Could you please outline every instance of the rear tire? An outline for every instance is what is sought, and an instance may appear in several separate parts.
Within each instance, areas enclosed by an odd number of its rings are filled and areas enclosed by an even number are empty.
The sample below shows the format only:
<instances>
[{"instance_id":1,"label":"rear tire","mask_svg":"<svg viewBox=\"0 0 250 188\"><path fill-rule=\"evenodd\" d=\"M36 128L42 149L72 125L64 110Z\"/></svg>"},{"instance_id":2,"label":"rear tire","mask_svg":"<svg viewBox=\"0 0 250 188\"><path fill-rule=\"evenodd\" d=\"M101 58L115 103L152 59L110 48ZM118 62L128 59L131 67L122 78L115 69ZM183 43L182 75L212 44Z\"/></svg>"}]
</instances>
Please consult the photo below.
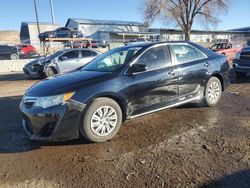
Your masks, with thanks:
<instances>
[{"instance_id":1,"label":"rear tire","mask_svg":"<svg viewBox=\"0 0 250 188\"><path fill-rule=\"evenodd\" d=\"M72 38L79 38L79 35L76 33L72 33Z\"/></svg>"},{"instance_id":2,"label":"rear tire","mask_svg":"<svg viewBox=\"0 0 250 188\"><path fill-rule=\"evenodd\" d=\"M222 86L220 80L216 77L211 77L208 81L206 85L205 92L204 90L203 102L202 100L203 105L209 107L216 106L220 99L222 92Z\"/></svg>"},{"instance_id":3,"label":"rear tire","mask_svg":"<svg viewBox=\"0 0 250 188\"><path fill-rule=\"evenodd\" d=\"M86 111L84 114L83 118L82 123L79 128L80 133L88 140L92 142L103 142L108 140L114 137L118 131L121 125L122 119L122 112L120 106L113 100L109 98L97 98L88 106Z\"/></svg>"},{"instance_id":4,"label":"rear tire","mask_svg":"<svg viewBox=\"0 0 250 188\"><path fill-rule=\"evenodd\" d=\"M31 56L37 54L33 51L29 51L28 55Z\"/></svg>"},{"instance_id":5,"label":"rear tire","mask_svg":"<svg viewBox=\"0 0 250 188\"><path fill-rule=\"evenodd\" d=\"M10 55L10 59L12 60L16 60L19 59L18 54L14 53Z\"/></svg>"},{"instance_id":6,"label":"rear tire","mask_svg":"<svg viewBox=\"0 0 250 188\"><path fill-rule=\"evenodd\" d=\"M55 38L55 34L53 33L48 33L48 38Z\"/></svg>"}]
</instances>

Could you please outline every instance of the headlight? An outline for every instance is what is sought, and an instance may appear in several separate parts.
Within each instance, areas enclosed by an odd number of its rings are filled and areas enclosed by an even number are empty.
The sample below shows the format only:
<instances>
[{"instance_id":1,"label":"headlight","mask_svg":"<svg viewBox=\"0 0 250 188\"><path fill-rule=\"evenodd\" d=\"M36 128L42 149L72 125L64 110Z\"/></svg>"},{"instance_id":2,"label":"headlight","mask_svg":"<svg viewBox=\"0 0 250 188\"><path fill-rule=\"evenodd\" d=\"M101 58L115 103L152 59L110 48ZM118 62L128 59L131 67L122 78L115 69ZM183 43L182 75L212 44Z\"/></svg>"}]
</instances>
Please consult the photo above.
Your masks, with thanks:
<instances>
[{"instance_id":1,"label":"headlight","mask_svg":"<svg viewBox=\"0 0 250 188\"><path fill-rule=\"evenodd\" d=\"M65 103L66 102L74 95L74 92L70 92L72 93L67 93L65 94L52 96L42 97L38 97L34 105L34 106L38 106L44 108L44 109L46 108L50 108L48 107L54 106Z\"/></svg>"}]
</instances>

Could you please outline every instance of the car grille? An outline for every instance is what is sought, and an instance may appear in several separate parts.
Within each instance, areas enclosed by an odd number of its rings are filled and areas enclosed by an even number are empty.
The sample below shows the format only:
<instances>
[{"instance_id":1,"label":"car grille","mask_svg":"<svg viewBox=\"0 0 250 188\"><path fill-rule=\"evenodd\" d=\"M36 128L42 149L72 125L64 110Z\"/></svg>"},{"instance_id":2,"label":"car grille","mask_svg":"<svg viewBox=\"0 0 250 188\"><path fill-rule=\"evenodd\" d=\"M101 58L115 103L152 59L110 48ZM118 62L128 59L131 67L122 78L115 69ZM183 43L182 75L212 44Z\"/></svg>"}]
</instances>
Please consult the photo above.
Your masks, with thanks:
<instances>
[{"instance_id":1,"label":"car grille","mask_svg":"<svg viewBox=\"0 0 250 188\"><path fill-rule=\"evenodd\" d=\"M240 56L240 60L250 60L250 52L241 52Z\"/></svg>"}]
</instances>

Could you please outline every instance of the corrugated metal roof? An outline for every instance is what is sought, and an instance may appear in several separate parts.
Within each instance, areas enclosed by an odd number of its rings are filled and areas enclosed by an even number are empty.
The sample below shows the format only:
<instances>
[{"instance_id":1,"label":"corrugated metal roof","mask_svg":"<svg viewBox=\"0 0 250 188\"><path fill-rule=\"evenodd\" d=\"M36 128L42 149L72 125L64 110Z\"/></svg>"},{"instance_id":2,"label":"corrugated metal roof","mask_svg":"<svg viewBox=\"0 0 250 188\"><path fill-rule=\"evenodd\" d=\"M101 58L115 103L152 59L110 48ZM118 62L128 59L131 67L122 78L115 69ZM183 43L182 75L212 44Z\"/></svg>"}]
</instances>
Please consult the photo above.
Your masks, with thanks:
<instances>
[{"instance_id":1,"label":"corrugated metal roof","mask_svg":"<svg viewBox=\"0 0 250 188\"><path fill-rule=\"evenodd\" d=\"M129 25L144 26L144 24L139 22L125 21L109 20L105 20L89 19L73 18L69 18L67 22L67 23L71 20L72 20L78 23L79 24L91 24L96 25L100 24L107 25Z\"/></svg>"}]
</instances>

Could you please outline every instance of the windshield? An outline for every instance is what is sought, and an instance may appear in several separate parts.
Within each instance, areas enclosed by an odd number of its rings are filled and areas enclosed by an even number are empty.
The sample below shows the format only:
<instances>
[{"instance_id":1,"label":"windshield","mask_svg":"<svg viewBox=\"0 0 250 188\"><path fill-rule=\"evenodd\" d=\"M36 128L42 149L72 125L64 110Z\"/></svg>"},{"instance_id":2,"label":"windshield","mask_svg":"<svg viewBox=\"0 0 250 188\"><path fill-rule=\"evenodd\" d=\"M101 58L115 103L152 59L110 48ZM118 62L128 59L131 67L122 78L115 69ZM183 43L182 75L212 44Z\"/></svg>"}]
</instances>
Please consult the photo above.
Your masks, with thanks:
<instances>
[{"instance_id":1,"label":"windshield","mask_svg":"<svg viewBox=\"0 0 250 188\"><path fill-rule=\"evenodd\" d=\"M64 52L62 51L57 51L57 52L46 57L46 59L53 59L58 56L62 54Z\"/></svg>"},{"instance_id":2,"label":"windshield","mask_svg":"<svg viewBox=\"0 0 250 188\"><path fill-rule=\"evenodd\" d=\"M117 48L109 51L99 56L88 64L82 68L82 70L87 71L107 72L114 72L120 68L125 64L130 61L141 48L142 47L132 47L130 48Z\"/></svg>"},{"instance_id":3,"label":"windshield","mask_svg":"<svg viewBox=\"0 0 250 188\"><path fill-rule=\"evenodd\" d=\"M227 47L227 43L217 43L219 44L215 44L210 48L213 49L226 49Z\"/></svg>"}]
</instances>

